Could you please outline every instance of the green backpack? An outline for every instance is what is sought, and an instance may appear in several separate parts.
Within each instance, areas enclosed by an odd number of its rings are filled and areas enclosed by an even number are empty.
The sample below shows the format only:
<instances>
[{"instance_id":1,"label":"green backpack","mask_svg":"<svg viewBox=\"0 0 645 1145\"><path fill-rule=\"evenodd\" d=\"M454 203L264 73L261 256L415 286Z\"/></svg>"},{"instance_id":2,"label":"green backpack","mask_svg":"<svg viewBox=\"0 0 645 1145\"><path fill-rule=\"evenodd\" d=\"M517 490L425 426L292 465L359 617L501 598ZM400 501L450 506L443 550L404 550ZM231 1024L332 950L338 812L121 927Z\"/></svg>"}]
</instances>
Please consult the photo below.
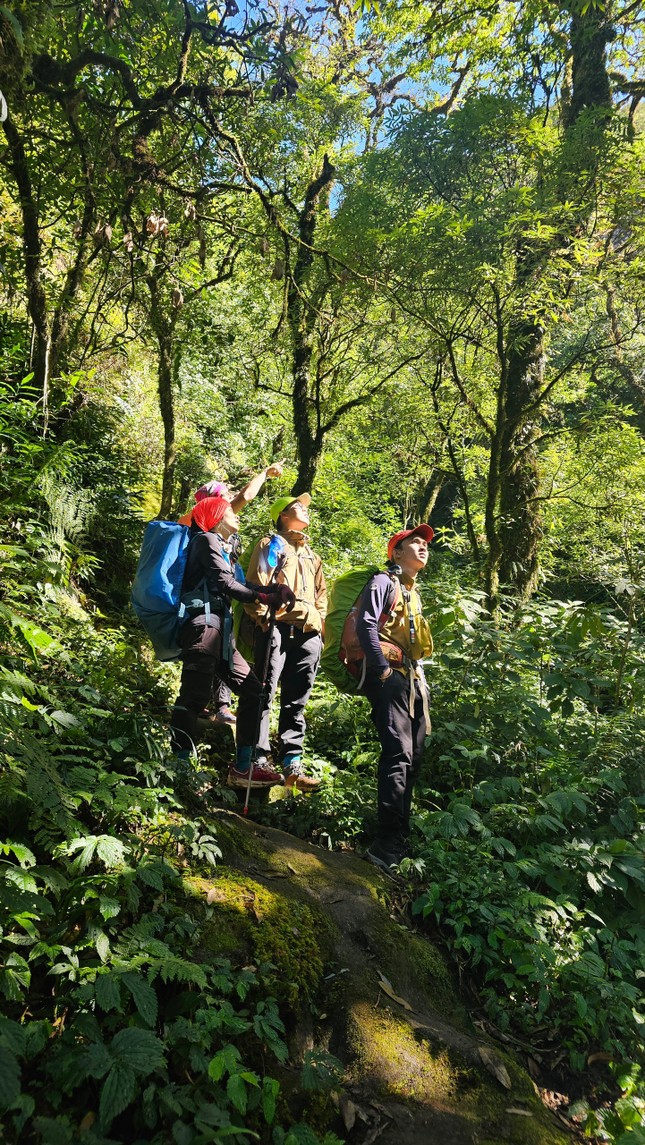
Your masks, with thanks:
<instances>
[{"instance_id":1,"label":"green backpack","mask_svg":"<svg viewBox=\"0 0 645 1145\"><path fill-rule=\"evenodd\" d=\"M357 640L355 627L359 603L368 581L378 572L386 571L375 565L351 570L341 576L333 583L329 595L329 606L325 624L325 638L320 667L327 677L342 693L353 694L358 690L363 673L355 667L365 658ZM394 589L394 598L387 613L382 617L382 624L395 608L400 598L400 581L390 573ZM354 665L353 672L348 664Z\"/></svg>"}]
</instances>

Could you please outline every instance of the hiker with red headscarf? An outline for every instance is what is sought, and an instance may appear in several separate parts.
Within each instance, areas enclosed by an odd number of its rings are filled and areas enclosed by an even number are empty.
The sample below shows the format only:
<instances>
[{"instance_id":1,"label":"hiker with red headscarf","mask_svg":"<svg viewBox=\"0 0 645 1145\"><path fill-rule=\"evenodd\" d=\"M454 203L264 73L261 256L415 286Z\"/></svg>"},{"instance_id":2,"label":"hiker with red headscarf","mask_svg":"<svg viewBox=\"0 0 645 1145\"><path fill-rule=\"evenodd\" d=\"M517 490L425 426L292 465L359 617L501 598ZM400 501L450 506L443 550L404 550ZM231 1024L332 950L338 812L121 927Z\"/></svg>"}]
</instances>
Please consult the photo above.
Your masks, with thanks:
<instances>
[{"instance_id":1,"label":"hiker with red headscarf","mask_svg":"<svg viewBox=\"0 0 645 1145\"><path fill-rule=\"evenodd\" d=\"M194 495L196 505L205 498L216 497L221 497L229 501L235 513L239 514L244 508L258 496L267 480L281 476L283 472L284 462L275 462L252 477L250 481L237 493L232 491L226 481L212 480L200 486ZM179 523L187 525L191 524L194 507L179 519Z\"/></svg>"},{"instance_id":2,"label":"hiker with red headscarf","mask_svg":"<svg viewBox=\"0 0 645 1145\"><path fill-rule=\"evenodd\" d=\"M221 497L229 501L235 513L239 514L245 507L258 496L267 480L281 476L283 472L284 462L275 462L258 473L237 493L233 492L226 481L213 480L204 484L197 489L194 496L196 505L206 498L213 497ZM212 699L213 719L217 724L234 725L236 718L230 707L232 697L230 688L222 681L215 681ZM233 571L237 571L238 578L244 583L244 577L239 575L241 567L236 563L237 551L235 545L229 545L227 550L232 560ZM194 507L179 519L179 523L190 527L193 518ZM200 717L210 719L206 706Z\"/></svg>"},{"instance_id":3,"label":"hiker with red headscarf","mask_svg":"<svg viewBox=\"0 0 645 1145\"><path fill-rule=\"evenodd\" d=\"M368 581L361 596L356 623L356 633L365 658L365 675L361 690L371 703L371 716L381 743L381 753L378 770L378 822L376 838L367 850L367 858L385 870L396 868L407 852L413 786L420 770L425 736L429 725L428 692L421 661L432 652L433 644L429 626L422 614L422 603L416 585L417 576L427 564L429 544L434 534L428 523L397 532L388 542L388 571L376 572Z\"/></svg>"},{"instance_id":4,"label":"hiker with red headscarf","mask_svg":"<svg viewBox=\"0 0 645 1145\"><path fill-rule=\"evenodd\" d=\"M284 584L259 585L239 582L232 571L226 545L238 531L239 521L229 501L221 496L201 499L192 512L191 535L182 587L182 598L189 616L180 629L182 669L180 691L171 716L172 750L180 760L188 761L196 745L198 717L208 702L215 679L223 681L239 695L259 700L262 688L260 682L236 648L232 628L231 599L239 600L247 604L257 601L269 608L294 607L294 593ZM269 768L255 764L251 780L251 787L263 787L282 782L282 776Z\"/></svg>"}]
</instances>

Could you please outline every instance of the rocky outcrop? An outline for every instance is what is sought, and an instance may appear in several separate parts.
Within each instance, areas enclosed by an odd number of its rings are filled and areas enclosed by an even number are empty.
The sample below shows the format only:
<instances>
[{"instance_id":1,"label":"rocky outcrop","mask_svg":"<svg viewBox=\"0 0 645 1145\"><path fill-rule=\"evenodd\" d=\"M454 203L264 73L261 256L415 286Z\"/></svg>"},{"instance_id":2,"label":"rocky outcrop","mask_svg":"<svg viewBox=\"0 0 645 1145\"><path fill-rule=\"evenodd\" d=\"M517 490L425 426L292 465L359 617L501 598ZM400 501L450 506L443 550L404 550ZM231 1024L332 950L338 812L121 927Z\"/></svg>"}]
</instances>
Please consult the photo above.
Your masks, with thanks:
<instances>
[{"instance_id":1,"label":"rocky outcrop","mask_svg":"<svg viewBox=\"0 0 645 1145\"><path fill-rule=\"evenodd\" d=\"M226 810L213 813L224 861L214 876L187 878L189 893L206 897L213 906L212 922L203 942L206 950L238 960L273 963L276 967L279 999L289 1038L292 1066L285 1067L281 1080L294 1121L304 1119L357 1145L433 1145L563 1145L567 1138L537 1097L533 1082L514 1058L476 1034L455 991L450 970L434 946L410 928L388 903L388 882L374 868L352 855L325 851L277 830L260 827ZM330 1093L302 1093L295 1068L310 1051L332 1054L343 1064L343 1078Z\"/></svg>"}]
</instances>

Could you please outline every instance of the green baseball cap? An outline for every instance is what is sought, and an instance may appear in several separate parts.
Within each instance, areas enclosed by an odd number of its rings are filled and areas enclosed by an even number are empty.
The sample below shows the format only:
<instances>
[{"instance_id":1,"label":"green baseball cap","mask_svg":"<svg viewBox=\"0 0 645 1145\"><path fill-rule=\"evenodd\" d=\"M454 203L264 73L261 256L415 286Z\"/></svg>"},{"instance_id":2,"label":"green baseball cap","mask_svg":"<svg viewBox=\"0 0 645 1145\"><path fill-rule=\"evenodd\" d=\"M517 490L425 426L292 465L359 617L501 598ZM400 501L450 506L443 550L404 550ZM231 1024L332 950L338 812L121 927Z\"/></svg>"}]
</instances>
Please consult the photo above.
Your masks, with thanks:
<instances>
[{"instance_id":1,"label":"green baseball cap","mask_svg":"<svg viewBox=\"0 0 645 1145\"><path fill-rule=\"evenodd\" d=\"M271 505L269 510L271 518L274 524L277 525L280 514L289 506L298 501L305 507L309 506L311 502L311 496L307 493L303 493L295 496L286 495L279 498Z\"/></svg>"}]
</instances>

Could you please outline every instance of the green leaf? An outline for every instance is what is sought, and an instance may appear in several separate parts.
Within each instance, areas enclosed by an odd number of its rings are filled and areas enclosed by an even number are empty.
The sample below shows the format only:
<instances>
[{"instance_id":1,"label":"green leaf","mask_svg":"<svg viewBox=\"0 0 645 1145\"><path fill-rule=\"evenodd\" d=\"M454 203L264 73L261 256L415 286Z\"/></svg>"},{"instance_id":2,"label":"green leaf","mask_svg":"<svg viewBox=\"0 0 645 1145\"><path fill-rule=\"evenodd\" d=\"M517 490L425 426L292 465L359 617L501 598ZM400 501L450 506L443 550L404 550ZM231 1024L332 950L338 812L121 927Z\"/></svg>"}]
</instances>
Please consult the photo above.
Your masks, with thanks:
<instances>
[{"instance_id":1,"label":"green leaf","mask_svg":"<svg viewBox=\"0 0 645 1145\"><path fill-rule=\"evenodd\" d=\"M248 1098L246 1085L241 1074L232 1074L228 1080L226 1090L230 1100L239 1113L243 1115L246 1113Z\"/></svg>"},{"instance_id":2,"label":"green leaf","mask_svg":"<svg viewBox=\"0 0 645 1145\"><path fill-rule=\"evenodd\" d=\"M191 1126L180 1120L174 1122L172 1129L173 1140L178 1145L191 1145L194 1140L194 1132Z\"/></svg>"},{"instance_id":3,"label":"green leaf","mask_svg":"<svg viewBox=\"0 0 645 1145\"><path fill-rule=\"evenodd\" d=\"M136 1080L134 1070L123 1059L114 1063L102 1087L99 1106L99 1118L101 1126L105 1129L109 1127L114 1118L124 1110L134 1099L136 1088Z\"/></svg>"},{"instance_id":4,"label":"green leaf","mask_svg":"<svg viewBox=\"0 0 645 1145\"><path fill-rule=\"evenodd\" d=\"M21 867L25 869L36 865L36 859L31 850L23 844L8 841L0 843L0 850L5 854L13 853Z\"/></svg>"},{"instance_id":5,"label":"green leaf","mask_svg":"<svg viewBox=\"0 0 645 1145\"><path fill-rule=\"evenodd\" d=\"M239 1050L231 1044L227 1044L212 1058L208 1068L209 1077L214 1081L218 1081L226 1074L231 1074L236 1071L240 1063L241 1057Z\"/></svg>"},{"instance_id":6,"label":"green leaf","mask_svg":"<svg viewBox=\"0 0 645 1145\"><path fill-rule=\"evenodd\" d=\"M303 1089L314 1092L325 1092L338 1087L342 1080L344 1072L343 1064L333 1055L323 1050L313 1050L305 1052L301 1074L301 1082Z\"/></svg>"},{"instance_id":7,"label":"green leaf","mask_svg":"<svg viewBox=\"0 0 645 1145\"><path fill-rule=\"evenodd\" d=\"M280 1087L279 1083L274 1079L265 1076L263 1079L262 1098L262 1106L263 1114L268 1125L271 1125L275 1117L277 1097L279 1093Z\"/></svg>"},{"instance_id":8,"label":"green leaf","mask_svg":"<svg viewBox=\"0 0 645 1145\"><path fill-rule=\"evenodd\" d=\"M84 871L92 860L96 847L97 840L96 837L75 838L67 848L67 853L72 854L80 849L81 853L74 861L73 866L75 870Z\"/></svg>"},{"instance_id":9,"label":"green leaf","mask_svg":"<svg viewBox=\"0 0 645 1145\"><path fill-rule=\"evenodd\" d=\"M59 725L66 728L79 726L79 721L74 715L68 712L60 710L48 713L50 720Z\"/></svg>"},{"instance_id":10,"label":"green leaf","mask_svg":"<svg viewBox=\"0 0 645 1145\"><path fill-rule=\"evenodd\" d=\"M150 1026L154 1026L157 1020L158 1006L157 993L142 975L131 971L122 974L121 978L131 994L138 1012L145 1023Z\"/></svg>"},{"instance_id":11,"label":"green leaf","mask_svg":"<svg viewBox=\"0 0 645 1145\"><path fill-rule=\"evenodd\" d=\"M140 863L136 869L137 878L147 885L159 891L163 891L164 887L163 876L163 866L159 863Z\"/></svg>"},{"instance_id":12,"label":"green leaf","mask_svg":"<svg viewBox=\"0 0 645 1145\"><path fill-rule=\"evenodd\" d=\"M23 991L29 987L31 980L31 971L28 964L24 958L17 954L11 954L6 959L4 968L0 970L0 990L9 1001L20 1001L23 996Z\"/></svg>"},{"instance_id":13,"label":"green leaf","mask_svg":"<svg viewBox=\"0 0 645 1145\"><path fill-rule=\"evenodd\" d=\"M47 1145L72 1145L76 1135L73 1130L67 1117L48 1118L46 1117L37 1117L34 1122L34 1127L36 1131L40 1136L40 1140Z\"/></svg>"},{"instance_id":14,"label":"green leaf","mask_svg":"<svg viewBox=\"0 0 645 1145\"><path fill-rule=\"evenodd\" d=\"M122 1008L121 1005L121 997L118 980L112 973L97 975L95 983L95 994L98 1005L106 1012L114 1009L120 1012Z\"/></svg>"},{"instance_id":15,"label":"green leaf","mask_svg":"<svg viewBox=\"0 0 645 1145\"><path fill-rule=\"evenodd\" d=\"M8 1047L0 1045L0 1109L7 1109L13 1104L20 1094L20 1065L15 1055Z\"/></svg>"},{"instance_id":16,"label":"green leaf","mask_svg":"<svg viewBox=\"0 0 645 1145\"><path fill-rule=\"evenodd\" d=\"M117 899L104 896L99 896L99 908L102 916L106 921L110 919L118 916L121 910L121 905Z\"/></svg>"},{"instance_id":17,"label":"green leaf","mask_svg":"<svg viewBox=\"0 0 645 1145\"><path fill-rule=\"evenodd\" d=\"M97 952L102 962L105 963L110 956L110 945L108 936L103 931L99 931L95 940L95 944Z\"/></svg>"},{"instance_id":18,"label":"green leaf","mask_svg":"<svg viewBox=\"0 0 645 1145\"><path fill-rule=\"evenodd\" d=\"M149 1031L132 1027L119 1031L112 1041L110 1048L114 1056L120 1061L128 1065L137 1072L145 1076L164 1065L165 1060L164 1049L160 1040Z\"/></svg>"},{"instance_id":19,"label":"green leaf","mask_svg":"<svg viewBox=\"0 0 645 1145\"><path fill-rule=\"evenodd\" d=\"M240 1075L245 1082L250 1085L258 1089L260 1085L260 1080L258 1076L255 1072L251 1071L241 1071Z\"/></svg>"},{"instance_id":20,"label":"green leaf","mask_svg":"<svg viewBox=\"0 0 645 1145\"><path fill-rule=\"evenodd\" d=\"M96 850L99 857L108 869L122 863L126 852L126 847L121 841L110 835L98 836Z\"/></svg>"},{"instance_id":21,"label":"green leaf","mask_svg":"<svg viewBox=\"0 0 645 1145\"><path fill-rule=\"evenodd\" d=\"M98 1079L105 1076L113 1064L113 1058L108 1048L101 1042L96 1042L88 1047L83 1056L80 1064L82 1077L92 1077Z\"/></svg>"},{"instance_id":22,"label":"green leaf","mask_svg":"<svg viewBox=\"0 0 645 1145\"><path fill-rule=\"evenodd\" d=\"M7 9L4 5L0 5L0 14L9 24L12 30L15 39L21 50L24 45L23 31L21 25L15 15ZM22 551L17 549L17 552Z\"/></svg>"}]
</instances>

